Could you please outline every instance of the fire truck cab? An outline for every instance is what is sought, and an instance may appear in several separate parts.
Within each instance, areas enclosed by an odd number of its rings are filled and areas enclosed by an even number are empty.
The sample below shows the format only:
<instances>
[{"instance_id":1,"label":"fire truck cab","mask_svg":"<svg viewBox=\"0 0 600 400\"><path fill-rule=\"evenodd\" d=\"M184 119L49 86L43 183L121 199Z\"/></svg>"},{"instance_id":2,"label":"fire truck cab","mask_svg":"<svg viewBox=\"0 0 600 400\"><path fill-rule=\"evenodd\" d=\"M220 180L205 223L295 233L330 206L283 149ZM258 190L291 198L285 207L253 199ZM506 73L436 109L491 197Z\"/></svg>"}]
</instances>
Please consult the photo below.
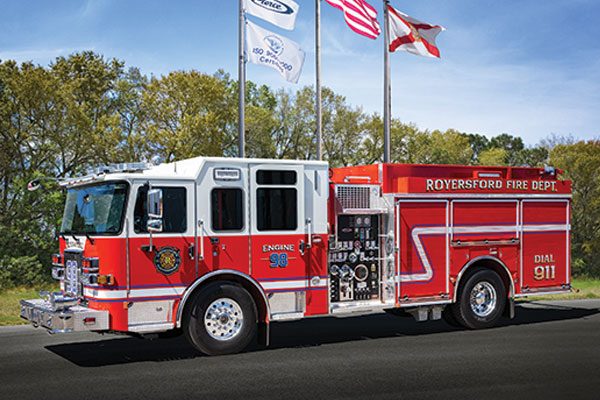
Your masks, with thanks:
<instances>
[{"instance_id":1,"label":"fire truck cab","mask_svg":"<svg viewBox=\"0 0 600 400\"><path fill-rule=\"evenodd\" d=\"M558 179L559 170L534 168L385 164L329 169L327 162L199 157L162 165L126 164L104 167L91 175L62 181L67 193L60 238L60 252L53 257L52 275L60 282L61 291L21 302L21 316L52 333L77 331L116 332L144 335L183 332L195 347L208 355L242 351L257 335L261 343L268 344L270 322L317 316L386 311L411 314L419 321L444 318L448 323L474 329L492 327L503 314L512 318L514 298L532 294L560 293L570 291L570 182Z\"/></svg>"}]
</instances>

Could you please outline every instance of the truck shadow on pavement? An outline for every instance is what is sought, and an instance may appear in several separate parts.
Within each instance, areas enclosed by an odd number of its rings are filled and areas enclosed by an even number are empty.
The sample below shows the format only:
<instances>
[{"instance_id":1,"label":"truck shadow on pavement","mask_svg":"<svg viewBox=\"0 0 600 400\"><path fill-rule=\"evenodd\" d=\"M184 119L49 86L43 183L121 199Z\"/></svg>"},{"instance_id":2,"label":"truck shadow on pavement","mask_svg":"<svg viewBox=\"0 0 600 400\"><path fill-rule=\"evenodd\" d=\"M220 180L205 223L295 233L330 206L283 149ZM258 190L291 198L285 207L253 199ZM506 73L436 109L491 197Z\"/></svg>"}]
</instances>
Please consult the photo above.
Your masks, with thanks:
<instances>
[{"instance_id":1,"label":"truck shadow on pavement","mask_svg":"<svg viewBox=\"0 0 600 400\"><path fill-rule=\"evenodd\" d=\"M265 348L254 345L247 349L244 353L259 352L266 352L277 349L288 349L318 346L345 342L409 336L427 335L466 331L461 328L455 328L442 321L418 323L411 318L404 318L381 313L372 315L340 318L327 317L288 322L273 323L271 330L271 345ZM46 349L80 367L94 367L143 362L159 362L190 359L204 356L189 345L183 336L167 339L146 340L132 337L115 337L93 341L48 345ZM534 308L524 307L517 305L515 318L511 320L503 318L497 328L585 318L600 313L600 309L588 309L555 305L538 305Z\"/></svg>"}]
</instances>

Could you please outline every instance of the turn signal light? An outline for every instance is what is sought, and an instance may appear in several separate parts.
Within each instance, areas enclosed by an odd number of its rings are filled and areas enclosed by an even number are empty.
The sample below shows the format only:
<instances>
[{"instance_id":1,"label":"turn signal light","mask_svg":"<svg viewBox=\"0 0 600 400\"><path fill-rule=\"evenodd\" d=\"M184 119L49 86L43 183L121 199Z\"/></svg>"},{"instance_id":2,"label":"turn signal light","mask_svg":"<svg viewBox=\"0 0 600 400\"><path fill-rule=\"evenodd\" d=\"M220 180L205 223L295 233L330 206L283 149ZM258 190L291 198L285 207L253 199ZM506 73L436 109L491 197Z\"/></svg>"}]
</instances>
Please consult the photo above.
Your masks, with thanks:
<instances>
[{"instance_id":1,"label":"turn signal light","mask_svg":"<svg viewBox=\"0 0 600 400\"><path fill-rule=\"evenodd\" d=\"M110 286L114 285L114 279L112 275L103 275L99 274L97 277L97 284L103 285Z\"/></svg>"},{"instance_id":2,"label":"turn signal light","mask_svg":"<svg viewBox=\"0 0 600 400\"><path fill-rule=\"evenodd\" d=\"M52 257L52 264L55 266L63 266L62 259L62 258L61 254L53 254Z\"/></svg>"},{"instance_id":3,"label":"turn signal light","mask_svg":"<svg viewBox=\"0 0 600 400\"><path fill-rule=\"evenodd\" d=\"M85 269L93 271L97 271L99 268L99 262L98 258L84 258L82 261L82 267Z\"/></svg>"}]
</instances>

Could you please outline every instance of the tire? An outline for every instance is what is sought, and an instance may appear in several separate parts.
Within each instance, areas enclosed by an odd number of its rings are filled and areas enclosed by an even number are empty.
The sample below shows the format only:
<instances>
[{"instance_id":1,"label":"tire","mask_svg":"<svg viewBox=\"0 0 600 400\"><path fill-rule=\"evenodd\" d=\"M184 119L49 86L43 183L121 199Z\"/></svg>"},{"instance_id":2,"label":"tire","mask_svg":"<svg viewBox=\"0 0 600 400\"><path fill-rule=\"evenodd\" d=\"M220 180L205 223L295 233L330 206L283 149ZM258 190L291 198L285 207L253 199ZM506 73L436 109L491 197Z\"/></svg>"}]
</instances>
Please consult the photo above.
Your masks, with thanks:
<instances>
[{"instance_id":1,"label":"tire","mask_svg":"<svg viewBox=\"0 0 600 400\"><path fill-rule=\"evenodd\" d=\"M182 332L181 329L174 329L167 331L158 333L158 338L161 339L168 339L175 338L181 336Z\"/></svg>"},{"instance_id":2,"label":"tire","mask_svg":"<svg viewBox=\"0 0 600 400\"><path fill-rule=\"evenodd\" d=\"M238 353L248 346L257 334L257 315L256 306L253 299L249 293L241 287L235 284L226 282L216 282L209 285L192 298L190 306L186 308L184 315L183 329L187 339L195 348L207 355L220 355Z\"/></svg>"},{"instance_id":3,"label":"tire","mask_svg":"<svg viewBox=\"0 0 600 400\"><path fill-rule=\"evenodd\" d=\"M449 325L453 327L460 327L464 326L460 324L454 316L452 308L449 304L448 306L446 306L442 312L442 319Z\"/></svg>"},{"instance_id":4,"label":"tire","mask_svg":"<svg viewBox=\"0 0 600 400\"><path fill-rule=\"evenodd\" d=\"M459 293L458 302L452 305L451 309L452 315L458 324L470 329L483 329L493 327L502 315L506 302L506 290L503 282L499 276L493 270L478 270L468 277L465 283L459 289Z\"/></svg>"}]
</instances>

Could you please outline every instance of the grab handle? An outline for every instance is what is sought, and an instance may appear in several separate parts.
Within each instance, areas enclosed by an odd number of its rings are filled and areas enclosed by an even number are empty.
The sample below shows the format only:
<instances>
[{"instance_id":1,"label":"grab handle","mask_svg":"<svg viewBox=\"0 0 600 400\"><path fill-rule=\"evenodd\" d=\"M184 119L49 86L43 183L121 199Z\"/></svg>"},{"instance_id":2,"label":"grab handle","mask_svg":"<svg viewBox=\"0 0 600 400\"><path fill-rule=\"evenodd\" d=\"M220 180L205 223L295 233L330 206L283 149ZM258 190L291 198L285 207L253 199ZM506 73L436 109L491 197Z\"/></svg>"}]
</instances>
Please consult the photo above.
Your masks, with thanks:
<instances>
[{"instance_id":1,"label":"grab handle","mask_svg":"<svg viewBox=\"0 0 600 400\"><path fill-rule=\"evenodd\" d=\"M199 248L200 252L199 256L199 260L204 260L204 222L201 218L198 222L198 226L200 231L199 238Z\"/></svg>"}]
</instances>

